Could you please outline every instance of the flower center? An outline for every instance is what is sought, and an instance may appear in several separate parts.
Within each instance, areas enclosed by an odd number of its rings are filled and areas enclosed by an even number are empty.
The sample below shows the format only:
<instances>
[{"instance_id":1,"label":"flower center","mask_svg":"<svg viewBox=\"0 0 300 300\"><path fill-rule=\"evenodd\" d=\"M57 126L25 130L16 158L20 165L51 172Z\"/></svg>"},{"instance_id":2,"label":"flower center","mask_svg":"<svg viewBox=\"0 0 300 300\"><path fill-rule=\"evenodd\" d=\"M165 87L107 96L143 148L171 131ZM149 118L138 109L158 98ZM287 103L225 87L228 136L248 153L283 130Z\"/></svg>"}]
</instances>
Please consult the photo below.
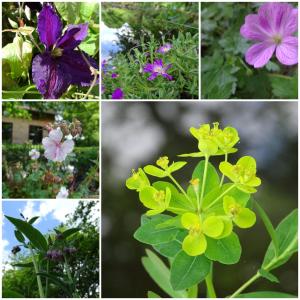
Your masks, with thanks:
<instances>
[{"instance_id":1,"label":"flower center","mask_svg":"<svg viewBox=\"0 0 300 300\"><path fill-rule=\"evenodd\" d=\"M279 35L274 35L273 38L273 42L274 40L275 44L279 45L282 41L282 37Z\"/></svg>"},{"instance_id":2,"label":"flower center","mask_svg":"<svg viewBox=\"0 0 300 300\"><path fill-rule=\"evenodd\" d=\"M154 72L162 74L163 72L164 74L164 69L163 68L159 66L155 66L153 70L154 70Z\"/></svg>"},{"instance_id":3,"label":"flower center","mask_svg":"<svg viewBox=\"0 0 300 300\"><path fill-rule=\"evenodd\" d=\"M54 57L61 57L63 53L63 49L59 48L57 48L55 47L51 52L51 56Z\"/></svg>"},{"instance_id":4,"label":"flower center","mask_svg":"<svg viewBox=\"0 0 300 300\"><path fill-rule=\"evenodd\" d=\"M154 195L154 200L159 203L164 201L165 197L165 192L163 191L157 191Z\"/></svg>"},{"instance_id":5,"label":"flower center","mask_svg":"<svg viewBox=\"0 0 300 300\"><path fill-rule=\"evenodd\" d=\"M200 235L198 234L202 233L202 231L200 225L201 224L196 224L198 225L191 226L189 229L189 234L194 236L195 235Z\"/></svg>"}]
</instances>

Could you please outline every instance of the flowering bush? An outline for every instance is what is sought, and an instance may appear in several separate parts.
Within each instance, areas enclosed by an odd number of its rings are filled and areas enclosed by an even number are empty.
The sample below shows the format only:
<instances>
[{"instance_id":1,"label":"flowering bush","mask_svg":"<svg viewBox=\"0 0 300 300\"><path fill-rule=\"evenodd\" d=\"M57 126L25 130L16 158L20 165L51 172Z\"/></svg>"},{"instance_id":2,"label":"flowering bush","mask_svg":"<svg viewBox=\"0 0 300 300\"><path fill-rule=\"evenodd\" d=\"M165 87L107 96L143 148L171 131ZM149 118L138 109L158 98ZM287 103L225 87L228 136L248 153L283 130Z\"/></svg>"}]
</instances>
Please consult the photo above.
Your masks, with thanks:
<instances>
[{"instance_id":1,"label":"flowering bush","mask_svg":"<svg viewBox=\"0 0 300 300\"><path fill-rule=\"evenodd\" d=\"M11 4L3 4L5 24L4 36L3 61L3 98L28 98L29 94L34 96L29 98L37 98L41 95L44 99L73 98L94 98L98 94L97 89L99 69L97 59L98 47L97 43L98 31L97 20L98 12L96 3L62 3L38 5L20 4L18 8ZM14 33L13 42L8 37L8 33ZM65 20L67 27L62 34ZM13 13L9 14L10 9Z\"/></svg>"},{"instance_id":2,"label":"flowering bush","mask_svg":"<svg viewBox=\"0 0 300 300\"><path fill-rule=\"evenodd\" d=\"M67 122L63 120L57 121L53 124L48 124L46 127L50 135L42 140L43 148L33 149L30 146L25 148L26 154L31 160L19 160L10 165L11 159L11 154L4 154L3 159L3 174L4 178L3 189L3 197L8 198L91 198L97 197L98 187L98 164L97 157L88 157L87 160L83 157L88 168L84 168L84 174L73 165L78 165L76 155L73 151L75 142L81 138L82 129L81 124L76 118L71 122ZM91 158L93 163L88 163ZM43 155L40 153L44 150Z\"/></svg>"},{"instance_id":3,"label":"flowering bush","mask_svg":"<svg viewBox=\"0 0 300 300\"><path fill-rule=\"evenodd\" d=\"M229 126L223 129L219 128L219 124L214 122L213 127L206 123L198 128L190 127L190 132L197 142L198 146L198 152L178 155L182 157L189 157L201 159L189 179L189 186L185 189L174 177L174 173L178 171L187 165L187 161L178 161L171 163L166 155L156 160L156 165L148 165L133 172L132 176L126 180L126 185L128 189L137 191L140 202L148 209L141 219L141 224L134 234L135 239L145 244L152 246L155 251L168 259L170 268L152 251L146 250L147 256L142 259L144 267L154 281L170 296L176 298L198 298L198 285L204 280L206 284L208 298L217 298L213 283L213 264L218 263L226 265L237 264L240 260L242 251L237 228L244 229L251 228L256 223L257 213L270 236L271 242L267 250L261 266L253 276L228 297L230 298L239 297L253 298L260 297L286 297L291 295L268 291L264 291L241 294L245 289L257 279L262 278L275 282L279 282L276 276L270 272L287 262L297 250L297 210L292 211L275 229L266 213L259 203L254 200L254 195L261 184L261 180L257 175L256 160L250 156L244 156L233 163L229 163L229 155L238 151L236 146L240 139L238 132L235 128ZM217 170L209 161L213 156L224 157ZM151 183L147 175L160 179ZM149 297L159 297L154 292L148 292Z\"/></svg>"},{"instance_id":4,"label":"flowering bush","mask_svg":"<svg viewBox=\"0 0 300 300\"><path fill-rule=\"evenodd\" d=\"M281 3L267 3L261 4L249 3L205 3L202 6L202 62L201 66L202 82L202 97L208 99L237 98L269 99L273 98L290 99L298 99L298 81L297 77L298 49L298 38L296 34L298 27L298 9L295 4Z\"/></svg>"}]
</instances>

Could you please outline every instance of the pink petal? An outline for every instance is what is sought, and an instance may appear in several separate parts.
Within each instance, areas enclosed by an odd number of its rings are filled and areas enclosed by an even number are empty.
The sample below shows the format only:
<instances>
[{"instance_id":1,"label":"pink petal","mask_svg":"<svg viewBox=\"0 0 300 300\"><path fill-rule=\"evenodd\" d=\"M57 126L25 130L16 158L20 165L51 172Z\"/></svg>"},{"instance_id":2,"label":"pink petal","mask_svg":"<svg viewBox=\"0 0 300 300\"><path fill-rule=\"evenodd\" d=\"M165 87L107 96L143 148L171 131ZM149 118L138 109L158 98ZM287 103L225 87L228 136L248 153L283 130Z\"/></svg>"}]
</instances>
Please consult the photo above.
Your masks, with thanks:
<instances>
[{"instance_id":1,"label":"pink petal","mask_svg":"<svg viewBox=\"0 0 300 300\"><path fill-rule=\"evenodd\" d=\"M277 46L276 52L276 56L277 58L280 62L281 63L285 65L293 65L298 63L298 39L299 38L290 36L291 37L288 37L284 38L281 44Z\"/></svg>"},{"instance_id":2,"label":"pink petal","mask_svg":"<svg viewBox=\"0 0 300 300\"><path fill-rule=\"evenodd\" d=\"M67 140L65 141L64 141L61 147L62 147L62 150L64 153L66 155L72 152L74 147L74 141L72 140Z\"/></svg>"},{"instance_id":3,"label":"pink petal","mask_svg":"<svg viewBox=\"0 0 300 300\"><path fill-rule=\"evenodd\" d=\"M61 143L60 142L63 136L62 131L61 132L60 128L56 128L58 129L54 129L50 131L49 136L50 139L57 143Z\"/></svg>"},{"instance_id":4,"label":"pink petal","mask_svg":"<svg viewBox=\"0 0 300 300\"><path fill-rule=\"evenodd\" d=\"M269 32L266 31L264 27L260 25L258 15L252 14L249 15L245 17L245 24L241 27L240 32L241 35L245 38L250 40L263 41L269 36Z\"/></svg>"},{"instance_id":5,"label":"pink petal","mask_svg":"<svg viewBox=\"0 0 300 300\"><path fill-rule=\"evenodd\" d=\"M271 44L268 42L260 42L262 43L255 44L248 49L246 53L246 59L247 63L254 66L254 68L260 68L267 64L268 62L271 58L274 52L276 47L275 44Z\"/></svg>"}]
</instances>

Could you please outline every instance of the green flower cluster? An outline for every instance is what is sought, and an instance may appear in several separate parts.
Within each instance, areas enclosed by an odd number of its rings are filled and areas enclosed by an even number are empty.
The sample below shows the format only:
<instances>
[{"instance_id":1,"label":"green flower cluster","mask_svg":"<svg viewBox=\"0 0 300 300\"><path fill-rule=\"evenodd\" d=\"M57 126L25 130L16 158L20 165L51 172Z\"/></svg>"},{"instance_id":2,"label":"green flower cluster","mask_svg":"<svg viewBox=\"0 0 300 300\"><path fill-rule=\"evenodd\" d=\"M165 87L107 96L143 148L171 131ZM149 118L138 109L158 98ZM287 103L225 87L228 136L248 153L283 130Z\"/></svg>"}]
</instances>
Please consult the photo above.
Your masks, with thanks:
<instances>
[{"instance_id":1,"label":"green flower cluster","mask_svg":"<svg viewBox=\"0 0 300 300\"><path fill-rule=\"evenodd\" d=\"M152 217L163 213L167 211L176 214L171 219L168 214L168 219L155 227L157 228L176 228L184 233L181 242L181 246L185 253L191 256L198 256L212 251L208 248L216 246L211 240L221 240L235 236L233 232L235 226L242 228L250 228L256 223L256 214L246 206L251 194L257 192L256 188L261 184L261 180L256 176L256 162L253 157L245 156L241 158L234 164L228 163L228 155L237 151L234 147L240 139L237 130L231 126L220 130L218 123L213 123L213 127L206 123L198 128L190 127L190 132L198 141L199 152L180 155L182 157L204 157L195 170L186 191L176 180L172 174L185 166L187 162L181 161L170 163L168 157L164 156L158 159L156 165L148 165L133 172L132 176L125 181L127 188L138 191L141 203L148 209L146 216ZM210 156L223 155L226 159L219 164L219 170L222 175L220 181L218 173L209 161ZM164 181L158 181L151 184L146 174L160 178L169 178L172 183ZM224 183L225 176L229 179L230 183Z\"/></svg>"}]
</instances>

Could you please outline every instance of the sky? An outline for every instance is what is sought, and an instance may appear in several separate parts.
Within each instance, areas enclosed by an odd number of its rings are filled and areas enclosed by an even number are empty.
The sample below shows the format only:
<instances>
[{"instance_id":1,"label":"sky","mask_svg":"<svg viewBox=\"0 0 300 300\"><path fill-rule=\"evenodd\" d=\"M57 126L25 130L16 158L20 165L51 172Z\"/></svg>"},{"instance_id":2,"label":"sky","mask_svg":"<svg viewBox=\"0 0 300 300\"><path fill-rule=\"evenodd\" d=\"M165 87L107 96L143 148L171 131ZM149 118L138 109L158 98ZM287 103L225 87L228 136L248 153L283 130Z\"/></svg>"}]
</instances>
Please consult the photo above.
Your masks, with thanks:
<instances>
[{"instance_id":1,"label":"sky","mask_svg":"<svg viewBox=\"0 0 300 300\"><path fill-rule=\"evenodd\" d=\"M14 246L19 244L14 235L14 226L3 216L5 215L21 219L20 214L21 212L25 217L30 219L35 216L41 216L34 224L35 227L44 234L48 232L61 223L66 221L67 215L75 211L79 201L73 199L64 201L58 200L30 201L4 201L2 205L2 214L3 212L2 221L2 245L3 249L2 254L2 261L5 262L10 261L9 257L11 254L11 250ZM95 219L97 216L96 209L94 213Z\"/></svg>"}]
</instances>

